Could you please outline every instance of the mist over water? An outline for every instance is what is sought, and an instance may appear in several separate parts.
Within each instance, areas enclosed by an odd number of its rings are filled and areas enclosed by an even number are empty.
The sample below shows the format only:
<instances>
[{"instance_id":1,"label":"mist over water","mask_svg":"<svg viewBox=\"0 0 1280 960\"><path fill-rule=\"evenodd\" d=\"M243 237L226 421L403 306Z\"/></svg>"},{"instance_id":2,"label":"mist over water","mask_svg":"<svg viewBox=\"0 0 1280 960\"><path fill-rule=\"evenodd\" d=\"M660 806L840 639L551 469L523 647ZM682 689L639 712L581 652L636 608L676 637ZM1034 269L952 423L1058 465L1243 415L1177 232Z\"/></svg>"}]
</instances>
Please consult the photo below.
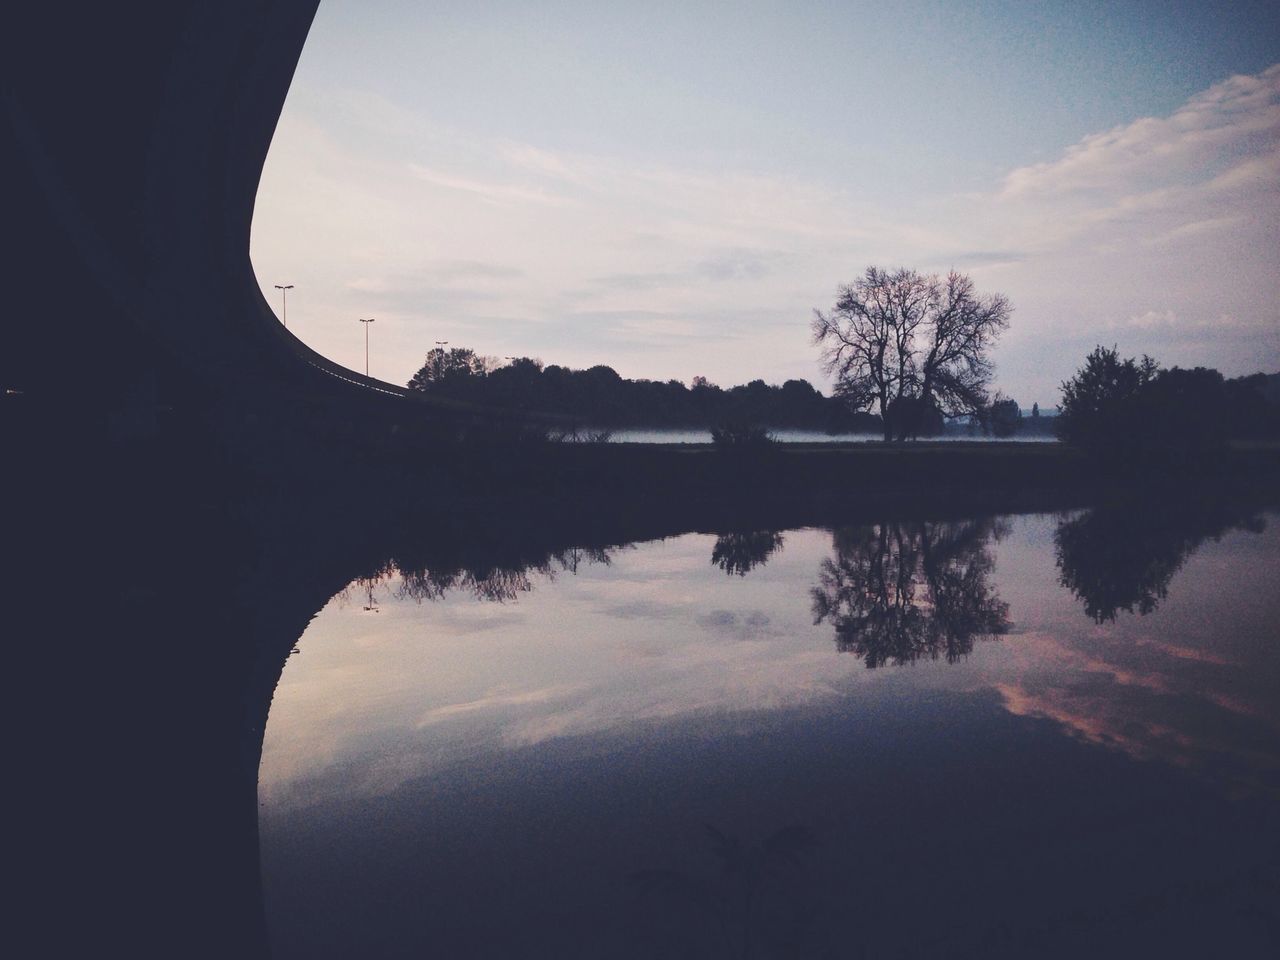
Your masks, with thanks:
<instances>
[{"instance_id":1,"label":"mist over water","mask_svg":"<svg viewBox=\"0 0 1280 960\"><path fill-rule=\"evenodd\" d=\"M712 442L711 430L616 429L609 432L609 442L624 443L708 444ZM785 443L822 443L883 442L883 436L868 434L830 434L818 431L776 429L768 431L777 441ZM978 434L974 436L962 435L950 435L922 438L921 442L989 441L994 442L1057 442L1053 436L1039 435L1019 435L1002 438Z\"/></svg>"}]
</instances>

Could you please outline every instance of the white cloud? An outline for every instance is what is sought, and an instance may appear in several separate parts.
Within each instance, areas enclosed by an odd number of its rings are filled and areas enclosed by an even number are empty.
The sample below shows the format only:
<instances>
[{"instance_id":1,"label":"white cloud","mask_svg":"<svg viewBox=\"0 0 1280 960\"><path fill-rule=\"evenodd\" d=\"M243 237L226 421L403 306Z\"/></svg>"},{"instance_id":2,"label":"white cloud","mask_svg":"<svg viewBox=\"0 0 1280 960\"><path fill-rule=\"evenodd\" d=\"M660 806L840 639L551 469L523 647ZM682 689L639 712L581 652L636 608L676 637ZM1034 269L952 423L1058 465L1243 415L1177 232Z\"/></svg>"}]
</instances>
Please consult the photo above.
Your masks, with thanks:
<instances>
[{"instance_id":1,"label":"white cloud","mask_svg":"<svg viewBox=\"0 0 1280 960\"><path fill-rule=\"evenodd\" d=\"M555 205L571 202L566 198L538 189L503 183L491 183L446 173L416 164L409 164L409 170L418 179L433 185L476 195L490 203L501 203L513 201Z\"/></svg>"},{"instance_id":2,"label":"white cloud","mask_svg":"<svg viewBox=\"0 0 1280 960\"><path fill-rule=\"evenodd\" d=\"M1199 177L1250 146L1250 141L1261 139L1274 144L1280 125L1280 63L1255 76L1234 76L1197 95L1167 118L1147 117L1083 139L1056 160L1013 170L1005 179L1002 195L1009 198L1093 190L1115 190L1130 182L1144 182L1155 172L1164 178Z\"/></svg>"}]
</instances>

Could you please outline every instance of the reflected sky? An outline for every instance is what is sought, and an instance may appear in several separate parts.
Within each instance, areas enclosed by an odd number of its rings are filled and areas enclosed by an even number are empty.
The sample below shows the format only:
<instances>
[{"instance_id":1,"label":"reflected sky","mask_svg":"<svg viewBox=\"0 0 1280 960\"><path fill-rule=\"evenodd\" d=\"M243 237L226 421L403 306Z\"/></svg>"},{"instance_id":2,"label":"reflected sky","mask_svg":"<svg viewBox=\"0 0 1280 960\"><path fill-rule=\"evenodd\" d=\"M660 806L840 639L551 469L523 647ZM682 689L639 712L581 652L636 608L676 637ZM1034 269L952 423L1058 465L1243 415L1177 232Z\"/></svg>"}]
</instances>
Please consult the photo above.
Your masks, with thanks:
<instances>
[{"instance_id":1,"label":"reflected sky","mask_svg":"<svg viewBox=\"0 0 1280 960\"><path fill-rule=\"evenodd\" d=\"M428 889L463 912L446 921L382 904L377 911L390 947L467 941L485 956L502 949L482 917L465 918L467 897L482 896L504 929L545 929L550 909L509 888L515 877L556 876L567 885L558 900L599 897L585 942L616 953L625 897L613 882L633 871L678 864L681 885L698 873L699 823L763 839L796 820L824 836L828 890L851 889L866 881L848 851L885 842L865 831L900 831L917 789L972 792L972 810L945 843L981 847L1010 818L1037 837L1078 816L1112 817L1150 801L1168 817L1263 816L1262 849L1274 849L1280 778L1280 661L1274 650L1280 619L1280 536L1273 515L1182 552L1158 605L1098 622L1061 574L1054 536L1081 517L1027 516L964 522L683 536L546 564L494 590L463 576L424 592L422 570L354 584L317 614L282 673L267 728L259 780L264 872L274 938L282 956L324 954L311 928L325 900ZM879 658L868 654L867 623L920 637ZM1182 858L1183 867L1209 861L1229 872L1235 835ZM853 791L864 805L862 825L833 821L831 803ZM991 920L958 906L947 927L961 942ZM350 864L359 861L359 879L303 882L303 875ZM906 840L915 869L946 874L933 853ZM1148 851L1117 870L1159 871L1157 837ZM837 573L850 571L833 594L844 620L816 602ZM862 944L890 944L892 908ZM805 929L835 937L827 911ZM1019 795L1047 820L1006 808ZM1103 861L1120 849L1104 829ZM958 646L949 609L968 632ZM895 540L887 559L867 546ZM749 939L755 921L729 924ZM687 923L675 937L691 949Z\"/></svg>"}]
</instances>

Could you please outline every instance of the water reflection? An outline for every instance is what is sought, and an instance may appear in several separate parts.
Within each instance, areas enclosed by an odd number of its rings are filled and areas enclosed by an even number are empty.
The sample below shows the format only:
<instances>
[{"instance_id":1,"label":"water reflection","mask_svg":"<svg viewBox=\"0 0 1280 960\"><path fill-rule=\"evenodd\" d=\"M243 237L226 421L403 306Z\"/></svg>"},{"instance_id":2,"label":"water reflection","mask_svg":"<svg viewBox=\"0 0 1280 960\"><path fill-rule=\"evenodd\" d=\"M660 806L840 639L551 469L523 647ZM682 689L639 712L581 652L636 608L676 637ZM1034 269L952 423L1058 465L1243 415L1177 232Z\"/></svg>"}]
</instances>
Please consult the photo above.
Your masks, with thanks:
<instances>
[{"instance_id":1,"label":"water reflection","mask_svg":"<svg viewBox=\"0 0 1280 960\"><path fill-rule=\"evenodd\" d=\"M1233 503L1181 501L1172 507L1158 498L1103 505L1060 523L1053 537L1061 584L1083 601L1087 615L1100 624L1115 620L1119 611L1149 615L1167 595L1171 578L1206 539L1218 540L1225 531L1236 528L1258 533L1265 529L1265 522L1256 510Z\"/></svg>"},{"instance_id":2,"label":"water reflection","mask_svg":"<svg viewBox=\"0 0 1280 960\"><path fill-rule=\"evenodd\" d=\"M711 563L730 575L744 576L756 567L764 565L768 560L784 543L783 535L776 531L753 531L720 534L717 538L712 552Z\"/></svg>"},{"instance_id":3,"label":"water reflection","mask_svg":"<svg viewBox=\"0 0 1280 960\"><path fill-rule=\"evenodd\" d=\"M811 956L813 897L807 870L811 853L820 843L812 830L804 824L793 824L774 831L761 839L744 841L736 834L706 822L702 828L705 849L715 869L689 870L674 868L647 869L634 872L626 879L644 911L641 922L646 944L658 955L695 955L700 957Z\"/></svg>"},{"instance_id":4,"label":"water reflection","mask_svg":"<svg viewBox=\"0 0 1280 960\"><path fill-rule=\"evenodd\" d=\"M442 554L431 557L404 555L383 564L374 574L357 579L339 596L349 601L353 587L365 591L367 596L365 611L376 611L375 586L395 582L393 596L418 603L438 601L455 592L468 594L475 600L500 603L513 601L532 590L536 577L553 582L560 573L576 574L581 566L594 564L609 566L615 550L596 547L573 547L503 562L491 562L475 559L468 561Z\"/></svg>"},{"instance_id":5,"label":"water reflection","mask_svg":"<svg viewBox=\"0 0 1280 960\"><path fill-rule=\"evenodd\" d=\"M838 529L833 535L834 556L822 562L818 585L811 590L813 622L833 624L838 650L860 656L868 668L910 663L923 658L940 658L952 664L972 651L975 641L997 637L1009 631L1008 604L1001 601L990 581L993 565L989 544L1000 539L1009 529L1003 521L986 519L956 522L890 522Z\"/></svg>"},{"instance_id":6,"label":"water reflection","mask_svg":"<svg viewBox=\"0 0 1280 960\"><path fill-rule=\"evenodd\" d=\"M1279 612L1280 536L1249 511L1193 510L1167 507L1164 536L1112 512L934 521L887 520L822 529L742 528L715 536L688 534L622 548L497 550L464 542L400 551L317 616L277 688L260 783L264 876L279 956L998 956L1095 955L1132 956L1139 946L1176 947L1199 929L1224 938L1220 955L1248 956L1262 935L1253 920L1227 928L1241 899L1267 903L1266 868L1280 838L1273 807L1280 785L1280 678L1273 647ZM1115 569L1144 571L1102 597L1087 593ZM1143 590L1154 599L1143 617L1115 617ZM948 892L920 916L921 878Z\"/></svg>"}]
</instances>

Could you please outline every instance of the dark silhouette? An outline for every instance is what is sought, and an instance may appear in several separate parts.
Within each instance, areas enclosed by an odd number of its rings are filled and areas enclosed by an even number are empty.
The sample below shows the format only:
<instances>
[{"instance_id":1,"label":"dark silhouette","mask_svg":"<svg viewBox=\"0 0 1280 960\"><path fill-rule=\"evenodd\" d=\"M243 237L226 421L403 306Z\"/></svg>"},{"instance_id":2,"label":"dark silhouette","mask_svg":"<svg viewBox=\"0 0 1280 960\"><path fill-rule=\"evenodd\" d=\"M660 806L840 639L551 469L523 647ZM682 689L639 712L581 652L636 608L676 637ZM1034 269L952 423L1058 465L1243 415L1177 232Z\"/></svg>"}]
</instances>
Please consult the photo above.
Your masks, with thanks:
<instances>
[{"instance_id":1,"label":"dark silhouette","mask_svg":"<svg viewBox=\"0 0 1280 960\"><path fill-rule=\"evenodd\" d=\"M991 431L997 437L1004 438L1012 436L1019 432L1021 424L1021 414L1020 409L1016 401L1010 398L997 398L991 406L989 414ZM1033 414L1038 418L1038 410Z\"/></svg>"},{"instance_id":2,"label":"dark silhouette","mask_svg":"<svg viewBox=\"0 0 1280 960\"><path fill-rule=\"evenodd\" d=\"M784 543L784 536L776 531L754 531L748 532L720 534L713 548L711 562L730 575L744 576L755 567L764 565L768 560Z\"/></svg>"},{"instance_id":3,"label":"dark silhouette","mask_svg":"<svg viewBox=\"0 0 1280 960\"><path fill-rule=\"evenodd\" d=\"M1246 503L1184 498L1168 499L1150 495L1139 499L1129 499L1100 506L1059 524L1054 536L1055 552L1061 583L1083 601L1086 614L1098 624L1114 621L1120 611L1148 615L1166 598L1170 580L1206 539L1216 539L1232 528L1258 533L1265 528L1264 518Z\"/></svg>"},{"instance_id":4,"label":"dark silhouette","mask_svg":"<svg viewBox=\"0 0 1280 960\"><path fill-rule=\"evenodd\" d=\"M606 548L573 546L569 548L533 553L522 552L514 555L459 556L437 549L427 557L420 553L404 554L384 565L377 577L382 580L397 576L401 579L396 595L419 602L440 600L449 592L460 591L468 593L477 600L501 603L514 600L533 589L535 575L552 582L560 572L575 574L582 564L610 565L612 553Z\"/></svg>"},{"instance_id":5,"label":"dark silhouette","mask_svg":"<svg viewBox=\"0 0 1280 960\"><path fill-rule=\"evenodd\" d=\"M1084 450L1100 462L1121 466L1165 464L1183 461L1204 463L1222 459L1229 439L1280 435L1280 408L1268 400L1264 375L1228 380L1214 369L1163 369L1150 357L1120 359L1117 349L1097 346L1074 377L1062 384L1063 399L1056 426L1061 439Z\"/></svg>"},{"instance_id":6,"label":"dark silhouette","mask_svg":"<svg viewBox=\"0 0 1280 960\"><path fill-rule=\"evenodd\" d=\"M991 368L988 352L1007 325L1011 307L1002 295L978 296L969 277L951 271L945 279L905 269L889 272L873 266L856 282L840 286L835 306L828 314L815 310L812 325L813 342L821 347L822 365L836 380L836 393L856 411L877 407L883 421L885 441L918 436L924 425L923 417L935 408L945 417L979 413L987 407Z\"/></svg>"},{"instance_id":7,"label":"dark silhouette","mask_svg":"<svg viewBox=\"0 0 1280 960\"><path fill-rule=\"evenodd\" d=\"M880 418L851 411L841 400L823 395L805 380L788 380L779 387L760 380L725 389L707 381L706 377L695 377L688 388L679 380L658 381L625 379L610 367L601 365L584 370L574 370L523 356L503 365L464 348L434 349L408 384L411 390L429 397L460 401L502 409L543 411L596 427L716 427L731 423L843 433L879 433L881 426Z\"/></svg>"},{"instance_id":8,"label":"dark silhouette","mask_svg":"<svg viewBox=\"0 0 1280 960\"><path fill-rule=\"evenodd\" d=\"M753 424L734 422L711 427L711 442L719 449L736 451L755 450L768 447L776 441L766 428Z\"/></svg>"},{"instance_id":9,"label":"dark silhouette","mask_svg":"<svg viewBox=\"0 0 1280 960\"><path fill-rule=\"evenodd\" d=\"M408 389L425 392L435 387L441 388L454 383L484 376L496 363L490 358L483 358L466 348L454 348L447 351L437 346L427 354L424 364L407 383Z\"/></svg>"},{"instance_id":10,"label":"dark silhouette","mask_svg":"<svg viewBox=\"0 0 1280 960\"><path fill-rule=\"evenodd\" d=\"M835 629L837 648L861 657L868 668L911 663L922 658L956 661L970 652L976 640L996 637L1008 631L1008 605L1001 601L988 581L994 564L987 544L1002 537L1005 527L995 520L912 523L892 522L837 529L833 536L834 556L822 562L818 584L811 592L814 623L830 622Z\"/></svg>"}]
</instances>

